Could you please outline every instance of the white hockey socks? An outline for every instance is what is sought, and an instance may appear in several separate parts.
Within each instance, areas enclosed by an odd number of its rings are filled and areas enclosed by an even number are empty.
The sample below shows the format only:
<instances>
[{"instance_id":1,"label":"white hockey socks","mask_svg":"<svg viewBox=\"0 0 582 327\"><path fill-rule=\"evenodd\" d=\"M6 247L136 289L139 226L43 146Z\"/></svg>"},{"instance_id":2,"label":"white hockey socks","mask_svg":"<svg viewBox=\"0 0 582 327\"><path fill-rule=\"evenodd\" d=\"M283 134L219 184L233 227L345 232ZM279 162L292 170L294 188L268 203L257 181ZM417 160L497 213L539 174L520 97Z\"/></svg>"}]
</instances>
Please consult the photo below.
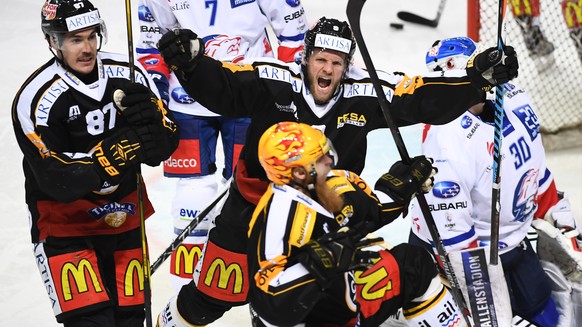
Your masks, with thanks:
<instances>
[{"instance_id":1,"label":"white hockey socks","mask_svg":"<svg viewBox=\"0 0 582 327\"><path fill-rule=\"evenodd\" d=\"M178 311L177 306L177 296L173 296L158 316L156 323L156 327L205 327L203 326L193 325L185 321L181 316Z\"/></svg>"}]
</instances>

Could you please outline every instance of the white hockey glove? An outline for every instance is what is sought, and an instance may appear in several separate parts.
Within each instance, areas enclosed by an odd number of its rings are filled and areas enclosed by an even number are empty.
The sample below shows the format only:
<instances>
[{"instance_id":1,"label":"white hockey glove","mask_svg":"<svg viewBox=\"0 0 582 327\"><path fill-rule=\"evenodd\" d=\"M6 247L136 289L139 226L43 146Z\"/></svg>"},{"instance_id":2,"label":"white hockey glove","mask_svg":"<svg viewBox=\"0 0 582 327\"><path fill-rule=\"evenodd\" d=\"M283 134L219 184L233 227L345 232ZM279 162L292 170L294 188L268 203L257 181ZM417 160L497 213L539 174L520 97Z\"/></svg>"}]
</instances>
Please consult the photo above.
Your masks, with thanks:
<instances>
[{"instance_id":1,"label":"white hockey glove","mask_svg":"<svg viewBox=\"0 0 582 327\"><path fill-rule=\"evenodd\" d=\"M534 219L532 226L536 229L538 233L537 252L540 259L556 264L566 277L578 283L582 282L582 242L580 238L580 231L570 210L567 198L562 198L555 206L551 208L543 219Z\"/></svg>"}]
</instances>

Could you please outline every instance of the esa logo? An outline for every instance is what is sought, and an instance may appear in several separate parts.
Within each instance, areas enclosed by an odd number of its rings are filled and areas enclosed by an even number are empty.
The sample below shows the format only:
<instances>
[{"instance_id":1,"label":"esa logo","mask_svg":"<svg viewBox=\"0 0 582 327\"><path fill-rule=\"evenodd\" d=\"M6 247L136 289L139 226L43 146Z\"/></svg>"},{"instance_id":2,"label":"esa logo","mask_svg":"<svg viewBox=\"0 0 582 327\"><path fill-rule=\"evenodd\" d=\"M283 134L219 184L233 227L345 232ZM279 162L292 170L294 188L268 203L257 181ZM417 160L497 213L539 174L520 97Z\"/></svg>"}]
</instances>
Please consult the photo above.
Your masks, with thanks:
<instances>
[{"instance_id":1,"label":"esa logo","mask_svg":"<svg viewBox=\"0 0 582 327\"><path fill-rule=\"evenodd\" d=\"M461 190L460 186L456 183L451 181L440 181L442 182L437 182L434 186L432 191L434 196L438 198L442 198L446 199L454 197L459 194Z\"/></svg>"},{"instance_id":2,"label":"esa logo","mask_svg":"<svg viewBox=\"0 0 582 327\"><path fill-rule=\"evenodd\" d=\"M472 118L468 116L464 115L461 121L461 125L463 129L466 129L472 125Z\"/></svg>"},{"instance_id":3,"label":"esa logo","mask_svg":"<svg viewBox=\"0 0 582 327\"><path fill-rule=\"evenodd\" d=\"M149 22L153 22L154 20L154 18L149 9L147 6L141 5L138 9L138 14L139 20Z\"/></svg>"},{"instance_id":4,"label":"esa logo","mask_svg":"<svg viewBox=\"0 0 582 327\"><path fill-rule=\"evenodd\" d=\"M286 2L289 6L294 7L296 7L300 5L300 0L286 0Z\"/></svg>"},{"instance_id":5,"label":"esa logo","mask_svg":"<svg viewBox=\"0 0 582 327\"><path fill-rule=\"evenodd\" d=\"M179 103L186 104L191 104L195 102L195 100L190 97L185 91L182 87L177 87L172 90L171 95L173 100Z\"/></svg>"}]
</instances>

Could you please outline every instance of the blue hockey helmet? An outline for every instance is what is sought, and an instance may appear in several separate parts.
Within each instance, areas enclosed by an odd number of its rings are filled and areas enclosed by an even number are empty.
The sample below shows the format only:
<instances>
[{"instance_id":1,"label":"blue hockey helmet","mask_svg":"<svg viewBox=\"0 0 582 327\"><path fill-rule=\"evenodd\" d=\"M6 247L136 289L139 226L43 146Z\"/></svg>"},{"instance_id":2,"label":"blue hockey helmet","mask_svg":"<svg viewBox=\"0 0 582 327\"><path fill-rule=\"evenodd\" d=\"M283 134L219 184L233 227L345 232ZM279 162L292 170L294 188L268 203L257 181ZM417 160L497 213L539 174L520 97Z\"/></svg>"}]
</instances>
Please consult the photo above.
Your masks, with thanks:
<instances>
[{"instance_id":1,"label":"blue hockey helmet","mask_svg":"<svg viewBox=\"0 0 582 327\"><path fill-rule=\"evenodd\" d=\"M430 72L431 71L444 71L456 69L465 69L468 60L476 51L477 47L474 41L467 37L455 37L436 41L435 41L426 54L426 64Z\"/></svg>"}]
</instances>

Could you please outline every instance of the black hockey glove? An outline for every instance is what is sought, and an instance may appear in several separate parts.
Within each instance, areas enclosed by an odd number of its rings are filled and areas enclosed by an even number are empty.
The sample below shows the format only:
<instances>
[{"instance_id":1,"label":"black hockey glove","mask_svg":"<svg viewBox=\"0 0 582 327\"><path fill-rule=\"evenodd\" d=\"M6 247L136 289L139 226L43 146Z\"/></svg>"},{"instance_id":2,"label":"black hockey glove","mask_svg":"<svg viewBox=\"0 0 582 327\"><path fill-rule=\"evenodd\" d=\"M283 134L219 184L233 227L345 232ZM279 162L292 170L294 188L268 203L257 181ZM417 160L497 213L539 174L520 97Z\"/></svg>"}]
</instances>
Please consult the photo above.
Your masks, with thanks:
<instances>
[{"instance_id":1,"label":"black hockey glove","mask_svg":"<svg viewBox=\"0 0 582 327\"><path fill-rule=\"evenodd\" d=\"M379 253L372 251L364 251L363 248L369 247L383 242L383 238L378 238L362 239L363 234L355 229L349 229L347 226L340 229L322 236L316 240L311 240L300 248L296 258L298 259L315 278L317 283L324 289L328 288L332 279L347 271L354 270L365 270L374 265L373 260L379 258Z\"/></svg>"},{"instance_id":2,"label":"black hockey glove","mask_svg":"<svg viewBox=\"0 0 582 327\"><path fill-rule=\"evenodd\" d=\"M163 118L166 114L166 110L163 103L150 89L143 85L138 83L127 83L119 89L115 90L113 97L113 101L118 109L122 112L122 116L127 120L129 124L136 126L151 123L161 123Z\"/></svg>"},{"instance_id":3,"label":"black hockey glove","mask_svg":"<svg viewBox=\"0 0 582 327\"><path fill-rule=\"evenodd\" d=\"M506 46L501 54L496 47L490 48L469 59L466 70L472 84L479 89L487 92L497 85L505 83L518 76L519 65L516 53L512 46Z\"/></svg>"},{"instance_id":4,"label":"black hockey glove","mask_svg":"<svg viewBox=\"0 0 582 327\"><path fill-rule=\"evenodd\" d=\"M123 178L126 171L132 167L153 160L154 156L159 156L159 152L156 140L156 136L160 128L156 125L148 125L134 128L124 128L112 135L104 139L93 148L93 162L100 176L113 185L119 184Z\"/></svg>"},{"instance_id":5,"label":"black hockey glove","mask_svg":"<svg viewBox=\"0 0 582 327\"><path fill-rule=\"evenodd\" d=\"M182 71L187 73L192 71L195 67L197 63L197 59L204 54L204 44L202 40L198 38L197 34L188 29L175 29L164 34L159 41L157 46L159 51L167 64L173 71L178 72Z\"/></svg>"},{"instance_id":6,"label":"black hockey glove","mask_svg":"<svg viewBox=\"0 0 582 327\"><path fill-rule=\"evenodd\" d=\"M375 183L375 189L388 195L396 202L406 204L419 192L428 193L434 184L434 176L438 170L432 166L433 160L424 156L417 156L411 160L410 165L406 165L402 161L398 161L392 165L389 171L381 176Z\"/></svg>"}]
</instances>

